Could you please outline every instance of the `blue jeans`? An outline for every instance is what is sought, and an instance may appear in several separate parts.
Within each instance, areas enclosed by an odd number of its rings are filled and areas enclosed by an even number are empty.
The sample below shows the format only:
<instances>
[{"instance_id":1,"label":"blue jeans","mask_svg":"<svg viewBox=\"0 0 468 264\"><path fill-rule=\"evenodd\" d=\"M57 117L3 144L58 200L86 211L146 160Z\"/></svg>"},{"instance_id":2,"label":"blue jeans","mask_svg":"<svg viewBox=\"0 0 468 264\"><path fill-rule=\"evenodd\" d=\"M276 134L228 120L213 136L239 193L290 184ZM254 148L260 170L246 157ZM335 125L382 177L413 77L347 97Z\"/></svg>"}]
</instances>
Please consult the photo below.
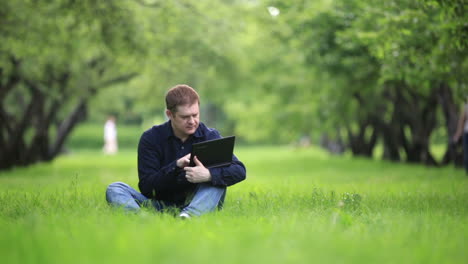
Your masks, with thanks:
<instances>
[{"instance_id":1,"label":"blue jeans","mask_svg":"<svg viewBox=\"0 0 468 264\"><path fill-rule=\"evenodd\" d=\"M139 211L142 206L152 206L158 211L162 211L170 208L179 207L178 205L170 202L158 200L150 199L123 182L116 182L109 185L106 191L106 198L109 204L114 206L121 207L129 211ZM202 183L197 185L192 197L187 206L183 207L181 211L193 216L198 216L213 211L218 207L221 208L222 204L223 204L226 192L226 187L217 187L207 184Z\"/></svg>"}]
</instances>

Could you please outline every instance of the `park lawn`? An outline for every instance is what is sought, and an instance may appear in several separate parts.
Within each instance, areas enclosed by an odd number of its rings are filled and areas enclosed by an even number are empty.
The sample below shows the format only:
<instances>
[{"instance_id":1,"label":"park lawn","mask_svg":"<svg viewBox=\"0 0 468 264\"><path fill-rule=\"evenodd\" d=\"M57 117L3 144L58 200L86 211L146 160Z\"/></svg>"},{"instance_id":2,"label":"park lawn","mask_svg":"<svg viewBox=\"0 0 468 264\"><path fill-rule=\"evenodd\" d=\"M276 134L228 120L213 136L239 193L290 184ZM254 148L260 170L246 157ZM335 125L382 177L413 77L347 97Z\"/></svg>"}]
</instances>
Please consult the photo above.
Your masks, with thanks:
<instances>
[{"instance_id":1,"label":"park lawn","mask_svg":"<svg viewBox=\"0 0 468 264\"><path fill-rule=\"evenodd\" d=\"M136 151L124 150L113 156L104 156L100 151L86 150L72 152L49 163L0 173L0 254L2 263L266 263L466 263L468 259L466 246L468 215L468 178L463 171L451 167L431 168L418 165L396 164L382 161L333 156L314 148L300 149L289 147L238 147L235 154L247 165L247 180L229 188L224 210L186 221L171 216L144 209L140 214L130 214L111 208L106 204L104 192L108 184L115 181L124 181L137 188Z\"/></svg>"}]
</instances>

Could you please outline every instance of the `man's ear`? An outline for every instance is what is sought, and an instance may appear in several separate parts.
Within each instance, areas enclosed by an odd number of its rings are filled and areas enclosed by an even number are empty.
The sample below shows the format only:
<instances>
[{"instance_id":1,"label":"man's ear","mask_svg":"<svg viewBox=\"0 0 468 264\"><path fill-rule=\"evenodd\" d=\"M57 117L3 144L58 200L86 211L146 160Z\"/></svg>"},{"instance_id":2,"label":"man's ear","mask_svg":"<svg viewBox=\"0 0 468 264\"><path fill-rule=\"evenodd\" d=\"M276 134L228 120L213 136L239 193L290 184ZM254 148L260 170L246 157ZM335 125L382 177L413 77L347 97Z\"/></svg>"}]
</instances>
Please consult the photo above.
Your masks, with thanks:
<instances>
[{"instance_id":1,"label":"man's ear","mask_svg":"<svg viewBox=\"0 0 468 264\"><path fill-rule=\"evenodd\" d=\"M173 117L173 116L171 111L168 109L166 109L166 115L171 121Z\"/></svg>"}]
</instances>

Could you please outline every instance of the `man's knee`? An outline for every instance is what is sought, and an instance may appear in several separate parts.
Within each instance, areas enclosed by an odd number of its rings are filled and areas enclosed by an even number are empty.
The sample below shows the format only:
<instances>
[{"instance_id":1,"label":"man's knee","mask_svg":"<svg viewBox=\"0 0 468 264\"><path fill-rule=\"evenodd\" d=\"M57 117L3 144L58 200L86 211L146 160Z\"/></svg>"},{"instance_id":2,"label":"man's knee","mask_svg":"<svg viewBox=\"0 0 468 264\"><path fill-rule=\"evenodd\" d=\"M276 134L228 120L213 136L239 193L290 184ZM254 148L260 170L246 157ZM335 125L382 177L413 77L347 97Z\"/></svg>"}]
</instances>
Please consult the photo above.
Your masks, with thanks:
<instances>
[{"instance_id":1,"label":"man's knee","mask_svg":"<svg viewBox=\"0 0 468 264\"><path fill-rule=\"evenodd\" d=\"M128 187L128 185L122 182L114 182L109 185L106 190L106 199L110 204L112 201L114 196L123 193Z\"/></svg>"},{"instance_id":2,"label":"man's knee","mask_svg":"<svg viewBox=\"0 0 468 264\"><path fill-rule=\"evenodd\" d=\"M111 183L107 188L106 192L113 192L122 190L127 188L128 186L128 185L122 182L113 182L115 183Z\"/></svg>"}]
</instances>

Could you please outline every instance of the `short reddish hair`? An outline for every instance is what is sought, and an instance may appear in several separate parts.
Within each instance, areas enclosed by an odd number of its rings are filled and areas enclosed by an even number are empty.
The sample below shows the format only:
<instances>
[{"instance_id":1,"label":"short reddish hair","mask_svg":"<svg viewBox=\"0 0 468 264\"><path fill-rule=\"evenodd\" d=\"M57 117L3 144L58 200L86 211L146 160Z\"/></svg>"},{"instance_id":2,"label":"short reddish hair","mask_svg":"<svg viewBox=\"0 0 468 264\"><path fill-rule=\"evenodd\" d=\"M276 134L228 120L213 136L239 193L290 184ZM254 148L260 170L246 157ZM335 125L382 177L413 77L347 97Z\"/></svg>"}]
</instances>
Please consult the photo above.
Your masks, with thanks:
<instances>
[{"instance_id":1,"label":"short reddish hair","mask_svg":"<svg viewBox=\"0 0 468 264\"><path fill-rule=\"evenodd\" d=\"M166 108L173 113L177 111L177 106L182 105L191 105L196 103L200 104L199 94L191 87L184 84L180 84L173 87L167 92L165 100L166 100Z\"/></svg>"}]
</instances>

